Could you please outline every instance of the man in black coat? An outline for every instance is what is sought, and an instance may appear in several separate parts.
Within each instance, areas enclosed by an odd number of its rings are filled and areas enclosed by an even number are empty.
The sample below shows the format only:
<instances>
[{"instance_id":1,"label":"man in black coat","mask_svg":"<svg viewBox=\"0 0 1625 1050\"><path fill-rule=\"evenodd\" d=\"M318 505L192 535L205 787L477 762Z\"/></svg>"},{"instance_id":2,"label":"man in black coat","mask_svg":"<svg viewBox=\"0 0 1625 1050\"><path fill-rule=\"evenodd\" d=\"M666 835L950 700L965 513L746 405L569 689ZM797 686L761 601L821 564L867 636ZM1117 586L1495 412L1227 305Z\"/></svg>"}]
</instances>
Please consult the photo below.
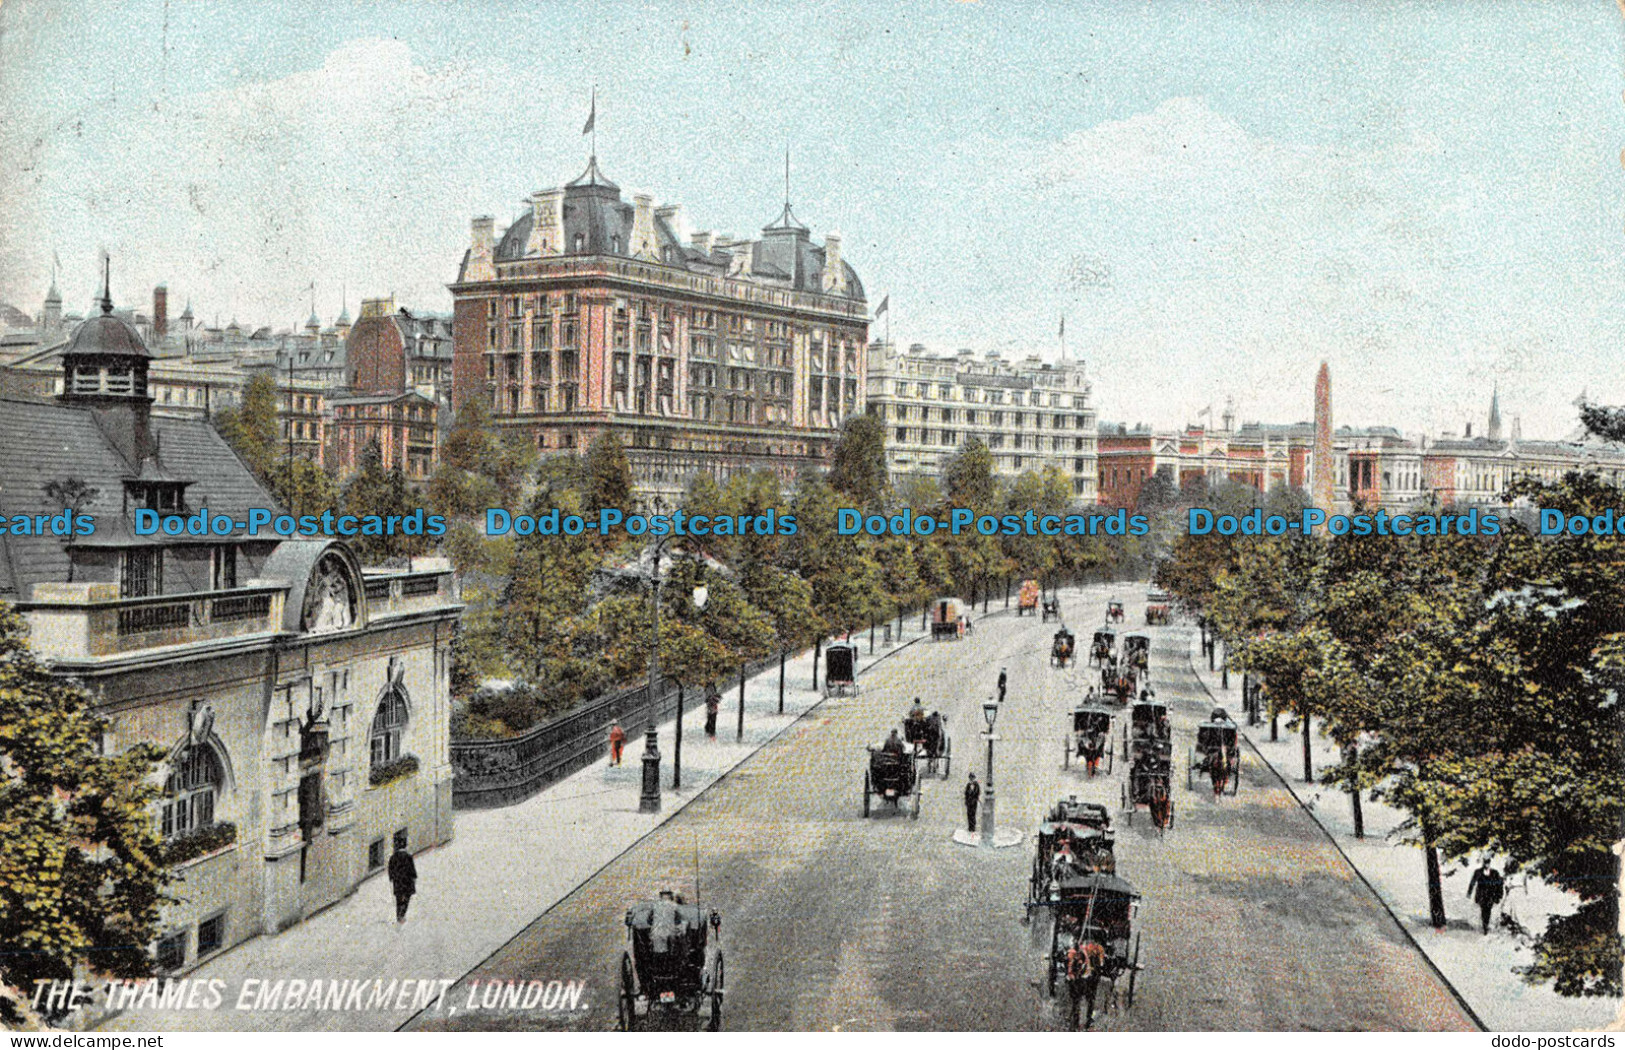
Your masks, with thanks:
<instances>
[{"instance_id":1,"label":"man in black coat","mask_svg":"<svg viewBox=\"0 0 1625 1050\"><path fill-rule=\"evenodd\" d=\"M1487 935L1492 911L1501 901L1504 895L1504 876L1491 866L1491 862L1487 857L1483 862L1481 868L1473 873L1467 889L1468 896L1475 900L1480 909L1482 934Z\"/></svg>"},{"instance_id":2,"label":"man in black coat","mask_svg":"<svg viewBox=\"0 0 1625 1050\"><path fill-rule=\"evenodd\" d=\"M964 792L964 799L966 811L966 822L969 831L973 832L977 831L977 818L982 789L974 772L970 772Z\"/></svg>"},{"instance_id":3,"label":"man in black coat","mask_svg":"<svg viewBox=\"0 0 1625 1050\"><path fill-rule=\"evenodd\" d=\"M397 923L404 923L409 902L414 893L417 874L413 857L404 847L398 847L389 859L387 871L393 890L396 902Z\"/></svg>"}]
</instances>

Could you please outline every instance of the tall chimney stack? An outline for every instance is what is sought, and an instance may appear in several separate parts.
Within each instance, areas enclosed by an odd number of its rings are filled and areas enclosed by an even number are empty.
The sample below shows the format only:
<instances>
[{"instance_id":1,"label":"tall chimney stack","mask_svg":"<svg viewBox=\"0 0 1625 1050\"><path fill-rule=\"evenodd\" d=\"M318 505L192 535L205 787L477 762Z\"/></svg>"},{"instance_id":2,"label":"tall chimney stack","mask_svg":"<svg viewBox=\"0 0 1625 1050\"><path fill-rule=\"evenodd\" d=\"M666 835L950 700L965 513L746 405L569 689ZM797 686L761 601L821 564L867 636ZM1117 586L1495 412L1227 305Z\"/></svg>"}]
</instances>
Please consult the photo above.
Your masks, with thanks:
<instances>
[{"instance_id":1,"label":"tall chimney stack","mask_svg":"<svg viewBox=\"0 0 1625 1050\"><path fill-rule=\"evenodd\" d=\"M168 330L167 296L167 285L161 284L155 287L153 294L153 331L155 341L160 341L166 338Z\"/></svg>"}]
</instances>

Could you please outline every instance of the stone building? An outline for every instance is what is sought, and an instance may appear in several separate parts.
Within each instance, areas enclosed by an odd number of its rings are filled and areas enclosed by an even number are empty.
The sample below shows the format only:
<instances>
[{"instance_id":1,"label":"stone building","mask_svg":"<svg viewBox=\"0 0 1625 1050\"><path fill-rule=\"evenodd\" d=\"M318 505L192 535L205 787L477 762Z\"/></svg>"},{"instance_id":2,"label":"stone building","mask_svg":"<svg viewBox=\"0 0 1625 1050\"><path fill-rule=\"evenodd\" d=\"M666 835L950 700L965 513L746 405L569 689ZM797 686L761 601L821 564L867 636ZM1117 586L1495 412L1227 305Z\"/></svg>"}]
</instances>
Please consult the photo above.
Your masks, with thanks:
<instances>
[{"instance_id":1,"label":"stone building","mask_svg":"<svg viewBox=\"0 0 1625 1050\"><path fill-rule=\"evenodd\" d=\"M7 514L58 514L66 502L96 522L89 536L0 536L0 599L15 604L31 628L31 644L54 672L81 682L110 726L104 746L117 751L142 741L161 748L163 797L152 813L180 882L163 914L164 933L153 949L163 971L178 972L249 937L281 929L340 899L381 868L395 842L417 851L450 838L449 648L460 607L449 568L438 560L391 572L365 570L342 540L283 540L268 531L139 536L136 511L189 515L206 510L242 522L253 509L273 507L270 496L203 418L157 416L149 387L150 354L134 327L116 316L105 294L101 313L79 325L60 355L64 389L55 401L0 399L0 495Z\"/></svg>"},{"instance_id":2,"label":"stone building","mask_svg":"<svg viewBox=\"0 0 1625 1050\"><path fill-rule=\"evenodd\" d=\"M1081 361L1044 362L1037 355L1009 363L993 351L980 358L968 349L953 355L930 354L918 343L902 354L891 344L877 342L870 347L867 374L867 411L886 425L888 466L895 480L912 475L939 477L948 459L971 437L980 438L992 453L995 475L1008 478L1054 466L1071 480L1075 500L1092 504L1097 498L1097 420L1091 401L1092 387Z\"/></svg>"},{"instance_id":3,"label":"stone building","mask_svg":"<svg viewBox=\"0 0 1625 1050\"><path fill-rule=\"evenodd\" d=\"M487 398L498 426L522 430L541 451L580 451L601 431L613 431L627 448L637 498L647 507L671 506L694 473L773 469L788 481L804 466L824 465L842 422L863 410L867 313L864 290L833 232L817 245L787 205L754 241L703 232L686 237L680 208L640 194L629 204L592 158L584 174L564 187L532 193L525 211L499 237L489 216L472 220L472 241L454 281L453 402Z\"/></svg>"}]
</instances>

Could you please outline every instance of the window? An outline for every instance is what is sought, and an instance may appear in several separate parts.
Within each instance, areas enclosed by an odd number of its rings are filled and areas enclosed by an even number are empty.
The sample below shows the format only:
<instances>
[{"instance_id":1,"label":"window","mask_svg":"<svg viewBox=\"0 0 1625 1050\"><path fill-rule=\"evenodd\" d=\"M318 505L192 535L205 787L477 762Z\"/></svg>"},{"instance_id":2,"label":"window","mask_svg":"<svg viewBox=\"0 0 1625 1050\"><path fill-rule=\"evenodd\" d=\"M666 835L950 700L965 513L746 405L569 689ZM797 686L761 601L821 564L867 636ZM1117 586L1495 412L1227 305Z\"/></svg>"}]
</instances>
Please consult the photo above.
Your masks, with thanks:
<instances>
[{"instance_id":1,"label":"window","mask_svg":"<svg viewBox=\"0 0 1625 1050\"><path fill-rule=\"evenodd\" d=\"M162 593L163 551L157 548L135 548L125 551L121 577L121 597L129 598L155 596Z\"/></svg>"},{"instance_id":2,"label":"window","mask_svg":"<svg viewBox=\"0 0 1625 1050\"><path fill-rule=\"evenodd\" d=\"M376 768L399 757L402 753L402 738L409 718L405 699L399 690L391 688L380 702L371 730L371 763Z\"/></svg>"},{"instance_id":3,"label":"window","mask_svg":"<svg viewBox=\"0 0 1625 1050\"><path fill-rule=\"evenodd\" d=\"M223 781L220 765L211 745L201 744L187 748L172 761L172 770L166 782L161 814L161 831L164 839L173 839L212 825L215 820L216 798Z\"/></svg>"},{"instance_id":4,"label":"window","mask_svg":"<svg viewBox=\"0 0 1625 1050\"><path fill-rule=\"evenodd\" d=\"M173 971L178 970L185 965L187 937L186 931L178 931L158 940L155 955L156 966L163 971Z\"/></svg>"},{"instance_id":5,"label":"window","mask_svg":"<svg viewBox=\"0 0 1625 1050\"><path fill-rule=\"evenodd\" d=\"M234 589L238 584L237 559L237 547L229 545L213 547L212 558L212 587L216 590Z\"/></svg>"},{"instance_id":6,"label":"window","mask_svg":"<svg viewBox=\"0 0 1625 1050\"><path fill-rule=\"evenodd\" d=\"M384 838L380 837L369 843L367 865L369 870L374 870L383 867L385 863Z\"/></svg>"},{"instance_id":7,"label":"window","mask_svg":"<svg viewBox=\"0 0 1625 1050\"><path fill-rule=\"evenodd\" d=\"M197 947L199 959L223 947L225 914L221 913L199 923L197 930Z\"/></svg>"}]
</instances>

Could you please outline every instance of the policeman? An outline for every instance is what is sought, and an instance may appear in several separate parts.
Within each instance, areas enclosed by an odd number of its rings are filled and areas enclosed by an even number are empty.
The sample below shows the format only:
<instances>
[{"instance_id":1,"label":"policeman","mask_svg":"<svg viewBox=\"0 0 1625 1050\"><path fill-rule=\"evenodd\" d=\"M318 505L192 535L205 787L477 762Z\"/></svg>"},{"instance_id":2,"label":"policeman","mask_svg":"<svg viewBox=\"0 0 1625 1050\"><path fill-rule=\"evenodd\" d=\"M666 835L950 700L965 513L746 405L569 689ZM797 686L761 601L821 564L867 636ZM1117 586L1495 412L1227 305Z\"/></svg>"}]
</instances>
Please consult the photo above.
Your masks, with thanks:
<instances>
[{"instance_id":1,"label":"policeman","mask_svg":"<svg viewBox=\"0 0 1625 1050\"><path fill-rule=\"evenodd\" d=\"M966 821L968 830L974 833L977 829L977 817L979 804L981 796L981 787L974 772L970 772L964 792L964 800L966 812Z\"/></svg>"}]
</instances>

